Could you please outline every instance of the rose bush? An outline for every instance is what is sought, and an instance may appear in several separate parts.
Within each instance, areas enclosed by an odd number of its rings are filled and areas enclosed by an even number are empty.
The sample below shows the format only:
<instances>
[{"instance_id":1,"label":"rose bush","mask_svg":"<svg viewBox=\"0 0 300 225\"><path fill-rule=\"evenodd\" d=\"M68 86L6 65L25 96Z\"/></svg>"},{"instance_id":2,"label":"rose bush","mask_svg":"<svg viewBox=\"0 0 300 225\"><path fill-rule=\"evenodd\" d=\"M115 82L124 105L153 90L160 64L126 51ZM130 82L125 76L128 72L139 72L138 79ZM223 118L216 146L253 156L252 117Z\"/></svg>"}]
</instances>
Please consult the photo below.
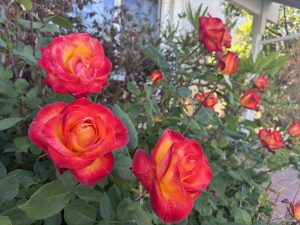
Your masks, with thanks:
<instances>
[{"instance_id":1,"label":"rose bush","mask_svg":"<svg viewBox=\"0 0 300 225\"><path fill-rule=\"evenodd\" d=\"M260 53L255 60L238 56L229 49L231 44L229 28L219 19L208 15L200 8L193 12L190 8L185 15L195 29L185 33L171 27L156 37L156 27L146 25L147 18L141 21L124 7L117 7L112 20L105 18L102 24L95 21L93 35L89 36L79 18L71 18L72 22L49 11L48 5L43 12L37 11L38 1L31 6L23 3L28 1L8 1L5 7L8 12L5 23L0 21L5 31L0 35L0 46L6 61L0 65L0 125L0 223L18 225L57 225L61 224L100 225L118 224L139 225L160 225L171 222L181 225L203 225L244 224L248 225L289 224L296 221L293 213L287 218L273 219L272 214L275 205L283 204L279 198L277 202L271 202L269 196L272 191L271 174L288 166L299 168L299 148L296 125L283 123L278 115L266 119L266 105L272 103L272 94L276 86L273 79L287 60L287 56L267 55ZM259 111L251 122L242 117L246 106L257 109L259 101ZM243 92L252 88L260 96L239 102ZM264 82L264 93L255 82L260 73L269 79L269 86ZM46 74L37 66L39 61L44 61ZM89 1L84 1L75 11L85 13L80 9ZM107 86L110 67L108 60L112 62L111 75ZM44 77L52 89L44 85ZM199 101L196 94L205 95ZM152 71L160 71L156 75L151 76ZM88 18L92 19L93 13L89 13ZM99 49L100 42L104 47Z\"/></svg>"}]
</instances>

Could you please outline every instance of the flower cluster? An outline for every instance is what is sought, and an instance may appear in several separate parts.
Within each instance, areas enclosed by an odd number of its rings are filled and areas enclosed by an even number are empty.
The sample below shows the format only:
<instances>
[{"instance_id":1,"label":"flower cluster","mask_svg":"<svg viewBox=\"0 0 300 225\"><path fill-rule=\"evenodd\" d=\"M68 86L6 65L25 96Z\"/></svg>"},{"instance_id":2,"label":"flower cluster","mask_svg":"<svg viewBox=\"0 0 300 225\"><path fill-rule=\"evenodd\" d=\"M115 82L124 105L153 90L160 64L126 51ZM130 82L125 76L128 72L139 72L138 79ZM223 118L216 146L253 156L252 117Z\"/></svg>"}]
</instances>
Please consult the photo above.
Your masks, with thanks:
<instances>
[{"instance_id":1,"label":"flower cluster","mask_svg":"<svg viewBox=\"0 0 300 225\"><path fill-rule=\"evenodd\" d=\"M39 111L30 126L28 131L30 139L48 155L59 172L70 171L79 182L84 185L93 186L109 175L113 168L114 162L113 151L126 145L128 141L128 130L121 120L109 109L103 105L92 102L86 98L93 93L100 93L103 87L108 86L108 75L112 68L112 64L104 54L103 47L97 39L91 37L87 34L74 34L56 37L47 47L41 47L42 56L38 64L48 73L45 83L52 88L55 93L67 93L72 95L77 99L71 103L58 102L47 105ZM200 146L196 141L187 139L179 133L168 129L163 132L162 137L155 147L151 156L142 150L137 150L133 160L132 171L150 195L151 206L160 219L165 222L177 222L183 220L191 212L194 202L211 181L212 173L210 166ZM162 71L156 70L151 73L152 84L159 84L164 76ZM212 107L211 103L207 103L207 107Z\"/></svg>"}]
</instances>

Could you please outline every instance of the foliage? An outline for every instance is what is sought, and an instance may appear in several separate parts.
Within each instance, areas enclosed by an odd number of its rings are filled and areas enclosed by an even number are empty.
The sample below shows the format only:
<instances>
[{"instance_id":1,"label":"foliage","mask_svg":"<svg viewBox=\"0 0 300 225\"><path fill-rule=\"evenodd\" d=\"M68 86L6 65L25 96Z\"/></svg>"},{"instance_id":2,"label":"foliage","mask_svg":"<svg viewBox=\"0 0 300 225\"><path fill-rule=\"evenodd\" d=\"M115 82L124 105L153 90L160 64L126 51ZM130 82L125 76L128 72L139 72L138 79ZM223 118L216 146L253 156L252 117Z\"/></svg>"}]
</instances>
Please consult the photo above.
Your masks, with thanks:
<instances>
[{"instance_id":1,"label":"foliage","mask_svg":"<svg viewBox=\"0 0 300 225\"><path fill-rule=\"evenodd\" d=\"M7 7L8 11L14 10L14 16L9 16L3 25L7 32L2 32L0 42L6 61L0 66L0 129L1 154L0 159L0 223L18 225L40 224L51 225L65 224L72 225L92 225L123 224L134 225L163 224L152 212L147 195L130 171L133 155L137 147L151 152L163 129L169 128L182 132L186 137L195 139L201 144L213 170L214 176L209 188L202 193L189 217L179 225L254 224L266 225L272 211L272 204L268 201L270 176L271 172L281 169L288 165L299 166L299 146L294 150L291 140L289 145L273 154L262 148L254 131L265 122L259 118L252 122L242 120L242 109L237 101L243 90L249 87L248 75L254 73L276 74L287 60L286 56L280 56L273 54L266 56L262 53L254 63L251 57L241 59L238 73L233 75L231 80L215 71L215 60L197 41L198 29L181 35L171 27L159 37L153 35L154 27L144 26L138 31L134 30L135 25L133 17L129 17L126 10L119 11L121 20L128 25L116 31L117 21L107 21L103 29L96 34L103 42L108 56L114 65L113 78L120 73L125 79L111 79L109 86L103 93L91 96L91 100L108 105L124 122L129 130L130 141L127 146L115 152L115 164L112 174L104 181L91 188L78 184L68 172L61 175L57 173L50 159L38 148L29 141L26 130L39 109L47 104L59 101L69 102L73 100L71 96L54 94L42 82L44 74L36 65L40 55L39 46L47 45L53 36L66 32L71 28L68 20L59 16L42 14L41 18L35 12L37 5L32 7L29 0L15 2ZM193 100L194 93L212 90L216 92L220 103L215 111L204 108ZM150 72L157 68L162 69L166 77L159 85L153 85L150 81ZM195 21L197 16L188 12L189 18Z\"/></svg>"}]
</instances>

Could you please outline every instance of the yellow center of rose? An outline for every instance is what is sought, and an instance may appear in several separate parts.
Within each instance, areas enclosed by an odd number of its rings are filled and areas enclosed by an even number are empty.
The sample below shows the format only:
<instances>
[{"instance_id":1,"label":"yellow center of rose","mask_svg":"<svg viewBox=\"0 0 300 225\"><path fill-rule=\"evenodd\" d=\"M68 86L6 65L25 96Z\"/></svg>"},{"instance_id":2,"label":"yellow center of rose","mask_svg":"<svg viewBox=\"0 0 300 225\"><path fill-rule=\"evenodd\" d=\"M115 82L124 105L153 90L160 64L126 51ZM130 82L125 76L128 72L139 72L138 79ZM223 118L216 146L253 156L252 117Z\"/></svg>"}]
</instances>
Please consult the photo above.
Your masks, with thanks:
<instances>
[{"instance_id":1,"label":"yellow center of rose","mask_svg":"<svg viewBox=\"0 0 300 225\"><path fill-rule=\"evenodd\" d=\"M95 138L96 133L94 128L93 125L85 123L83 123L76 129L75 133L78 143L83 147L90 145L94 140Z\"/></svg>"}]
</instances>

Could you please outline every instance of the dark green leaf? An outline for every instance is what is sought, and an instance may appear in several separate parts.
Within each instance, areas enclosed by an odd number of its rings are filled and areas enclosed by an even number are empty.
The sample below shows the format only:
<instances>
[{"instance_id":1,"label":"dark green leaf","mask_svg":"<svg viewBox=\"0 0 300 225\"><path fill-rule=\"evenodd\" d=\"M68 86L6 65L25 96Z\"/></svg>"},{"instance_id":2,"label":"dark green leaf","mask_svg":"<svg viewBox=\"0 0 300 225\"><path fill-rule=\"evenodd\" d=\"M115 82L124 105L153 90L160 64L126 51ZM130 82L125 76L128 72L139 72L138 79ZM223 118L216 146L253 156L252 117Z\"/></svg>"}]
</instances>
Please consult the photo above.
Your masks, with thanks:
<instances>
[{"instance_id":1,"label":"dark green leaf","mask_svg":"<svg viewBox=\"0 0 300 225\"><path fill-rule=\"evenodd\" d=\"M3 203L11 200L15 198L17 195L19 191L19 182L16 176L9 176L0 180L0 203Z\"/></svg>"},{"instance_id":2,"label":"dark green leaf","mask_svg":"<svg viewBox=\"0 0 300 225\"><path fill-rule=\"evenodd\" d=\"M170 66L166 60L161 54L153 45L149 44L145 47L144 52L145 56L147 57L155 63L164 71L168 71L170 70Z\"/></svg>"},{"instance_id":3,"label":"dark green leaf","mask_svg":"<svg viewBox=\"0 0 300 225\"><path fill-rule=\"evenodd\" d=\"M132 159L129 157L125 156L121 154L117 155L116 157L113 172L122 179L125 180L134 180L135 178L135 177L130 170L130 168L132 164Z\"/></svg>"},{"instance_id":4,"label":"dark green leaf","mask_svg":"<svg viewBox=\"0 0 300 225\"><path fill-rule=\"evenodd\" d=\"M137 133L133 123L130 118L118 105L114 105L112 109L112 110L123 122L127 128L128 130L129 138L128 147L132 149L134 149L137 147L138 143Z\"/></svg>"},{"instance_id":5,"label":"dark green leaf","mask_svg":"<svg viewBox=\"0 0 300 225\"><path fill-rule=\"evenodd\" d=\"M3 225L12 225L12 223L9 217L7 216L1 216L0 214L0 224Z\"/></svg>"},{"instance_id":6,"label":"dark green leaf","mask_svg":"<svg viewBox=\"0 0 300 225\"><path fill-rule=\"evenodd\" d=\"M67 224L70 225L93 225L96 219L96 210L90 205L86 203L82 202L76 202L78 203L73 203L67 206L64 210L64 218Z\"/></svg>"},{"instance_id":7,"label":"dark green leaf","mask_svg":"<svg viewBox=\"0 0 300 225\"><path fill-rule=\"evenodd\" d=\"M137 225L152 225L151 218L151 216L143 209L141 205L138 205L135 210L134 217L135 221Z\"/></svg>"},{"instance_id":8,"label":"dark green leaf","mask_svg":"<svg viewBox=\"0 0 300 225\"><path fill-rule=\"evenodd\" d=\"M20 78L16 80L14 84L15 88L15 89L17 92L22 94L26 92L28 88L29 84L25 79Z\"/></svg>"},{"instance_id":9,"label":"dark green leaf","mask_svg":"<svg viewBox=\"0 0 300 225\"><path fill-rule=\"evenodd\" d=\"M13 117L9 118L7 118L0 120L0 131L5 130L13 126L22 120L23 120L23 118Z\"/></svg>"},{"instance_id":10,"label":"dark green leaf","mask_svg":"<svg viewBox=\"0 0 300 225\"><path fill-rule=\"evenodd\" d=\"M251 217L247 211L237 208L234 211L234 216L235 222L240 223L247 225L251 225L252 224L252 220Z\"/></svg>"},{"instance_id":11,"label":"dark green leaf","mask_svg":"<svg viewBox=\"0 0 300 225\"><path fill-rule=\"evenodd\" d=\"M70 200L70 194L64 190L63 182L56 180L48 183L43 186L34 193L27 202L19 207L20 209L24 211L29 218L37 220L48 218L56 214L62 210L66 206Z\"/></svg>"},{"instance_id":12,"label":"dark green leaf","mask_svg":"<svg viewBox=\"0 0 300 225\"><path fill-rule=\"evenodd\" d=\"M112 208L111 202L106 193L102 193L101 195L100 202L100 214L103 219L110 219L114 217L114 212Z\"/></svg>"},{"instance_id":13,"label":"dark green leaf","mask_svg":"<svg viewBox=\"0 0 300 225\"><path fill-rule=\"evenodd\" d=\"M16 2L20 3L22 8L24 11L28 11L32 9L33 5L31 0L16 0Z\"/></svg>"},{"instance_id":14,"label":"dark green leaf","mask_svg":"<svg viewBox=\"0 0 300 225\"><path fill-rule=\"evenodd\" d=\"M55 24L61 27L63 27L67 29L68 30L72 30L72 23L67 19L60 16L54 15L56 16L53 16L49 17L44 20L46 22L52 21Z\"/></svg>"}]
</instances>

